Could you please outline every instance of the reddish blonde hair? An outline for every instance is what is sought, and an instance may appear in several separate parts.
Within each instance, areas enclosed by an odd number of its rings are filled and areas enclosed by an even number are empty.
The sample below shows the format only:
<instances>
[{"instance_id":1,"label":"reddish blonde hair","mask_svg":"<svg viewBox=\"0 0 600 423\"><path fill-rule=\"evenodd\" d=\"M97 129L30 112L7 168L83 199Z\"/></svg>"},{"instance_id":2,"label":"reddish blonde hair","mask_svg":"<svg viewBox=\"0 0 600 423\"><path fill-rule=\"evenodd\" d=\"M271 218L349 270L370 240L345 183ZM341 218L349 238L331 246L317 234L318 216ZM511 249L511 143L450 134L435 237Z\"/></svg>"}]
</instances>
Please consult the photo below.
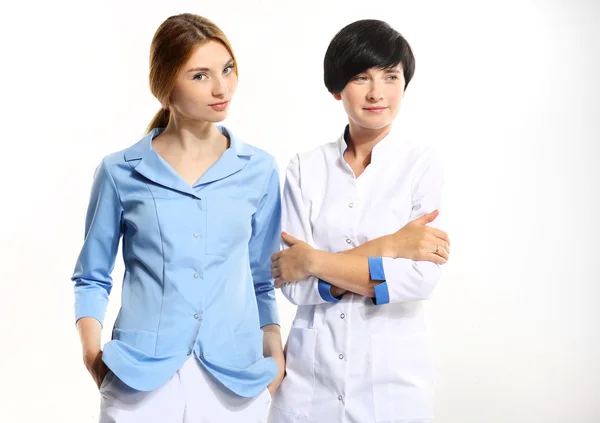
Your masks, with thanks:
<instances>
[{"instance_id":1,"label":"reddish blonde hair","mask_svg":"<svg viewBox=\"0 0 600 423\"><path fill-rule=\"evenodd\" d=\"M169 17L158 28L153 38L150 51L150 62L149 83L152 94L164 105L168 105L169 101L178 73L182 67L188 61L196 47L211 41L218 41L228 50L234 61L234 69L237 74L237 63L231 46L226 36L218 26L208 19L198 15L186 13ZM167 126L170 116L169 110L160 109L156 114L147 128L147 133L153 129Z\"/></svg>"}]
</instances>

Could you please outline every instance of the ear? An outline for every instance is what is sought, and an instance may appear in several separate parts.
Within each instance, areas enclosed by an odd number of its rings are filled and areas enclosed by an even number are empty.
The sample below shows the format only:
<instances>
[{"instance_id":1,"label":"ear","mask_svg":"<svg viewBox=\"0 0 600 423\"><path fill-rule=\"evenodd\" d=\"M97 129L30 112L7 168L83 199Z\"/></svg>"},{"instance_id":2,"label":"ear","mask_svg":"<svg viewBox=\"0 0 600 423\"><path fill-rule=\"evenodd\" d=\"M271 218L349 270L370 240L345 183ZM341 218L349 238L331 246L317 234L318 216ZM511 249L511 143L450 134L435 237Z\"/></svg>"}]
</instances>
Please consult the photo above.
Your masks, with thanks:
<instances>
[{"instance_id":1,"label":"ear","mask_svg":"<svg viewBox=\"0 0 600 423\"><path fill-rule=\"evenodd\" d=\"M341 101L342 97L341 98L341 93L332 93L332 97L333 96L335 100Z\"/></svg>"}]
</instances>

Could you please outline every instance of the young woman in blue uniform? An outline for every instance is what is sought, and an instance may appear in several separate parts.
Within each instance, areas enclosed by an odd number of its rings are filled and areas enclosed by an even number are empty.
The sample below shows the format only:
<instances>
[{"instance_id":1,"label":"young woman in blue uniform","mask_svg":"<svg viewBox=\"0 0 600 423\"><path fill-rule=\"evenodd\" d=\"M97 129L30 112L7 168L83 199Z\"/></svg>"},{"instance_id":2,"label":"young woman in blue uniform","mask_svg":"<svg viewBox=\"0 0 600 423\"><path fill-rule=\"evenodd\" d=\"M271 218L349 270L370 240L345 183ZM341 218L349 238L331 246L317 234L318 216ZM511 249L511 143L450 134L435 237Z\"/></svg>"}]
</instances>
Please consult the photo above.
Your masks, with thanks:
<instances>
[{"instance_id":1,"label":"young woman in blue uniform","mask_svg":"<svg viewBox=\"0 0 600 423\"><path fill-rule=\"evenodd\" d=\"M229 129L218 125L227 115L238 81L237 62L227 38L214 23L198 15L185 14L170 17L159 27L152 42L150 58L150 90L163 106L150 125L147 135L127 149L106 156L96 170L85 225L85 240L72 278L75 283L75 314L83 348L84 362L99 387L102 399L100 422L134 423L173 422L265 422L271 397L283 377L284 365L277 309L269 258L278 248L280 233L280 197L277 164L271 155L244 142ZM110 340L101 350L100 335L112 283L111 275L121 238L125 271L122 288L122 303Z\"/></svg>"}]
</instances>

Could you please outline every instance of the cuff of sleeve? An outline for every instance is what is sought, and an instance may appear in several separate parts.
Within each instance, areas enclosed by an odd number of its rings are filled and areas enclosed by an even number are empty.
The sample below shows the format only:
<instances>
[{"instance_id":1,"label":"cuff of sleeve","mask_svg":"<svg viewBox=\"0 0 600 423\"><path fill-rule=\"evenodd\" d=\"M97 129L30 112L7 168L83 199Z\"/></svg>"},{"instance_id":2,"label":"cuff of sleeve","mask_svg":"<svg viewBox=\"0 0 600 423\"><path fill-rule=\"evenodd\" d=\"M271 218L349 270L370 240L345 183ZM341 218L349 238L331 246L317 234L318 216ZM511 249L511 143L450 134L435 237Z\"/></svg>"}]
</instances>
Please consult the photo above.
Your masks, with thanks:
<instances>
[{"instance_id":1,"label":"cuff of sleeve","mask_svg":"<svg viewBox=\"0 0 600 423\"><path fill-rule=\"evenodd\" d=\"M280 321L279 316L274 289L267 294L265 292L262 296L257 296L258 309L259 315L259 322L261 328L267 325L272 324L280 325Z\"/></svg>"},{"instance_id":2,"label":"cuff of sleeve","mask_svg":"<svg viewBox=\"0 0 600 423\"><path fill-rule=\"evenodd\" d=\"M75 322L84 317L92 317L99 321L102 327L104 321L108 302L106 298L99 297L95 295L76 295L75 308Z\"/></svg>"},{"instance_id":3,"label":"cuff of sleeve","mask_svg":"<svg viewBox=\"0 0 600 423\"><path fill-rule=\"evenodd\" d=\"M388 304L390 301L389 294L389 290L387 282L384 282L374 287L375 296L372 300L375 305L379 305Z\"/></svg>"},{"instance_id":4,"label":"cuff of sleeve","mask_svg":"<svg viewBox=\"0 0 600 423\"><path fill-rule=\"evenodd\" d=\"M375 297L372 299L374 304L379 305L385 304L389 303L389 290L387 282L383 265L383 261L382 257L369 257L368 260L369 267L370 279L374 281L384 281L383 283L379 284L374 287Z\"/></svg>"},{"instance_id":5,"label":"cuff of sleeve","mask_svg":"<svg viewBox=\"0 0 600 423\"><path fill-rule=\"evenodd\" d=\"M342 296L338 297L334 297L331 293L331 284L329 284L329 283L319 279L318 284L318 290L320 295L322 299L328 302L336 302L340 300Z\"/></svg>"},{"instance_id":6,"label":"cuff of sleeve","mask_svg":"<svg viewBox=\"0 0 600 423\"><path fill-rule=\"evenodd\" d=\"M384 270L382 257L369 257L368 260L370 279L374 281L385 281L386 279Z\"/></svg>"}]
</instances>

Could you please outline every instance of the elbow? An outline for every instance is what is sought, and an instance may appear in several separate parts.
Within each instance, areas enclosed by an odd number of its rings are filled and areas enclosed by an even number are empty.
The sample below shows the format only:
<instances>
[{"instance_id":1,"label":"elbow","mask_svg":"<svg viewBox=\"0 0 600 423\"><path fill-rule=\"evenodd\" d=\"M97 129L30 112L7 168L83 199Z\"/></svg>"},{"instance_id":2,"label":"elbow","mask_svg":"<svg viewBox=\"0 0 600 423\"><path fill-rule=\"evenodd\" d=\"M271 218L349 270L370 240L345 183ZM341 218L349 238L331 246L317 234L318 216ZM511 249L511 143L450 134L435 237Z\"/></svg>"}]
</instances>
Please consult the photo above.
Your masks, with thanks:
<instances>
[{"instance_id":1,"label":"elbow","mask_svg":"<svg viewBox=\"0 0 600 423\"><path fill-rule=\"evenodd\" d=\"M414 262L413 266L416 272L420 275L421 297L422 300L429 300L433 295L435 289L441 276L441 266L435 263L427 262Z\"/></svg>"},{"instance_id":2,"label":"elbow","mask_svg":"<svg viewBox=\"0 0 600 423\"><path fill-rule=\"evenodd\" d=\"M286 299L293 304L297 306L300 305L295 299L294 292L294 282L288 282L284 284L283 284L280 289Z\"/></svg>"},{"instance_id":3,"label":"elbow","mask_svg":"<svg viewBox=\"0 0 600 423\"><path fill-rule=\"evenodd\" d=\"M97 293L99 292L102 296L106 296L110 295L112 287L112 281L111 277L103 279L97 278L95 279L79 277L73 277L72 280L74 283L74 288L75 292L93 292Z\"/></svg>"},{"instance_id":4,"label":"elbow","mask_svg":"<svg viewBox=\"0 0 600 423\"><path fill-rule=\"evenodd\" d=\"M362 287L361 292L358 292L358 294L367 297L373 298L377 295L376 294L375 286L380 285L381 281L370 281L369 285Z\"/></svg>"},{"instance_id":5,"label":"elbow","mask_svg":"<svg viewBox=\"0 0 600 423\"><path fill-rule=\"evenodd\" d=\"M423 282L423 288L421 294L421 300L428 300L432 298L435 288L437 285L437 281L427 280Z\"/></svg>"}]
</instances>

